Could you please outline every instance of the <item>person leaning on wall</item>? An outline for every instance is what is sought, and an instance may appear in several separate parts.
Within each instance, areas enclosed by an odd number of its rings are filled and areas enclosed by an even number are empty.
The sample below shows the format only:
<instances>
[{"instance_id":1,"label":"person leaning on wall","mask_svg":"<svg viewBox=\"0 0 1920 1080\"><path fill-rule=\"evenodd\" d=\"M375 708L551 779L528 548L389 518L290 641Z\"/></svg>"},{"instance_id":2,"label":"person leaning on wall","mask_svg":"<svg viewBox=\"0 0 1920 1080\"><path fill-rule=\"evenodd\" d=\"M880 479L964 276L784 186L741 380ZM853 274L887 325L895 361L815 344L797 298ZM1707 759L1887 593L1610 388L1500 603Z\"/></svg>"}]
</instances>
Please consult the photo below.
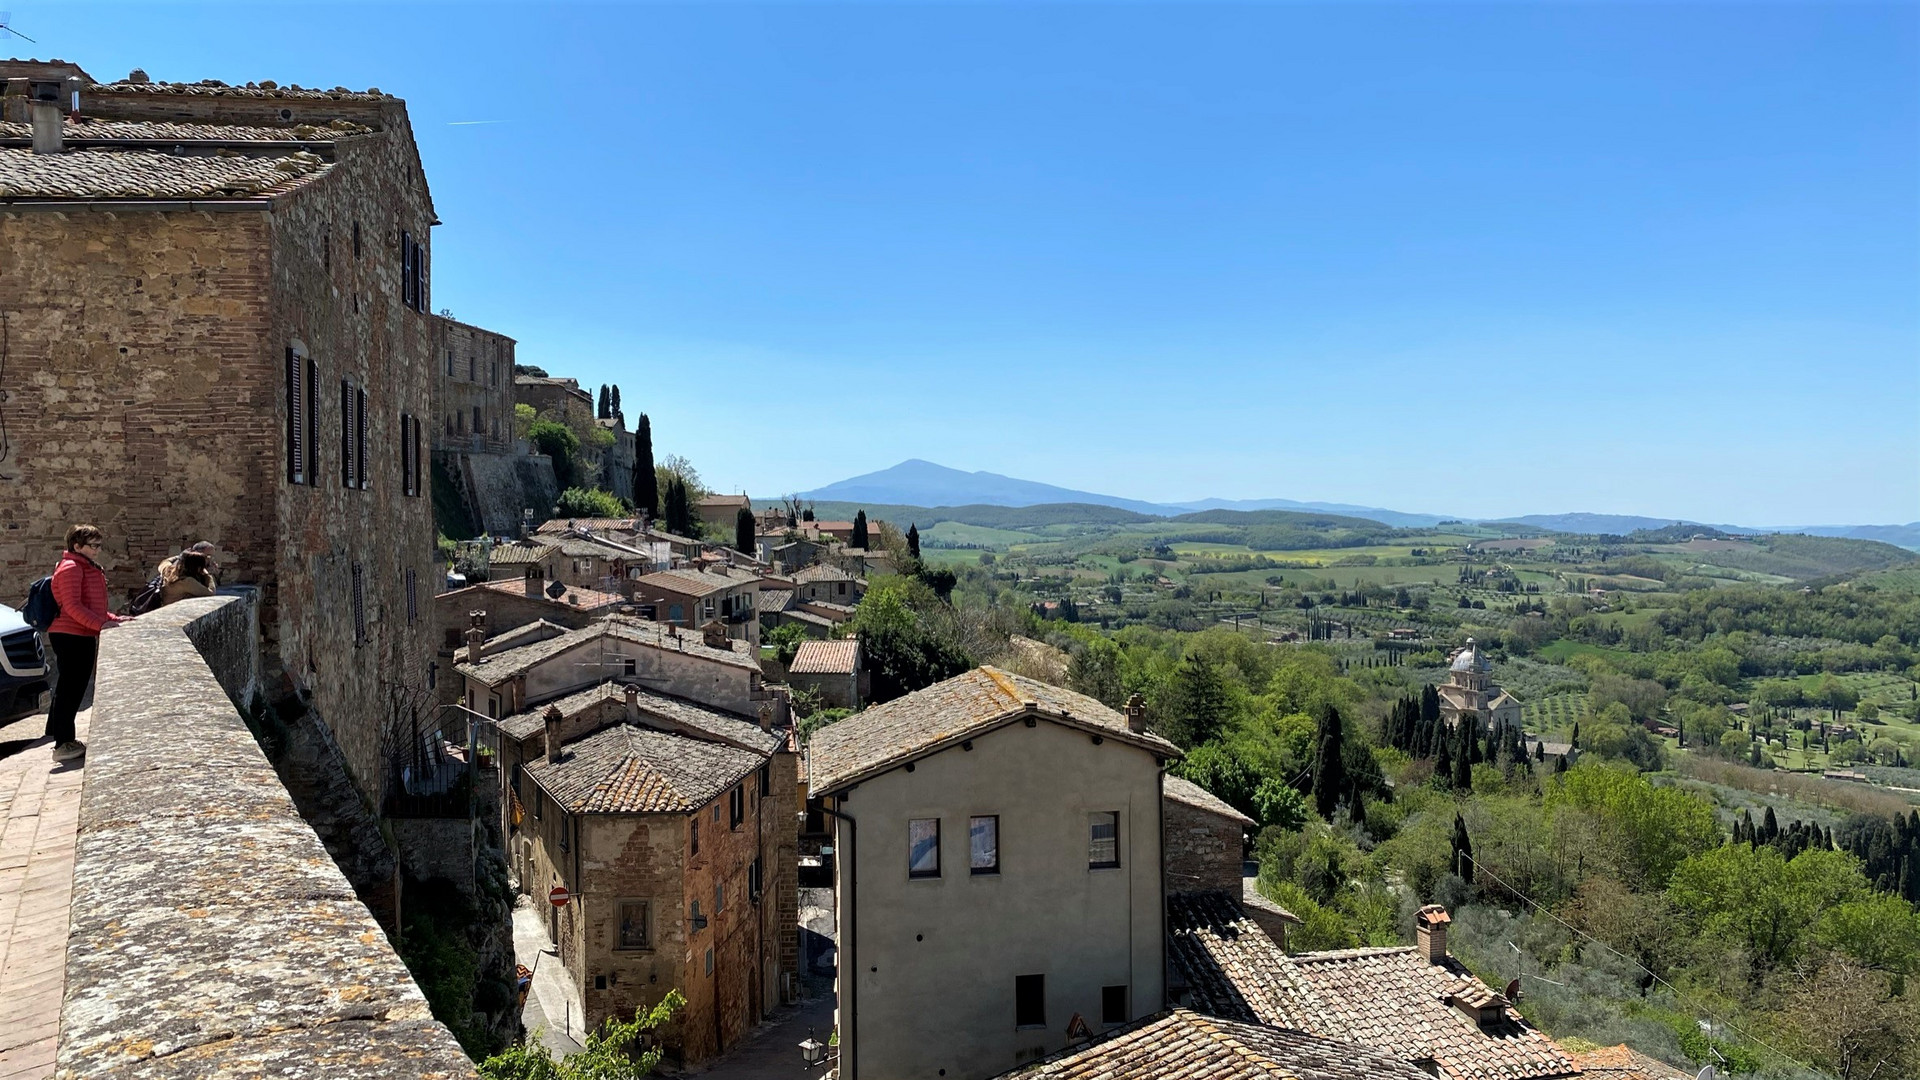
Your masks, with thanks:
<instances>
[{"instance_id":1,"label":"person leaning on wall","mask_svg":"<svg viewBox=\"0 0 1920 1080\"><path fill-rule=\"evenodd\" d=\"M105 573L96 561L102 550L103 532L90 524L76 524L67 532L66 549L53 574L51 588L61 611L46 633L57 661L57 677L45 733L54 741L53 758L57 761L73 760L85 755L86 747L76 739L75 720L80 704L93 680L98 654L98 635L130 618L113 614L108 607Z\"/></svg>"}]
</instances>

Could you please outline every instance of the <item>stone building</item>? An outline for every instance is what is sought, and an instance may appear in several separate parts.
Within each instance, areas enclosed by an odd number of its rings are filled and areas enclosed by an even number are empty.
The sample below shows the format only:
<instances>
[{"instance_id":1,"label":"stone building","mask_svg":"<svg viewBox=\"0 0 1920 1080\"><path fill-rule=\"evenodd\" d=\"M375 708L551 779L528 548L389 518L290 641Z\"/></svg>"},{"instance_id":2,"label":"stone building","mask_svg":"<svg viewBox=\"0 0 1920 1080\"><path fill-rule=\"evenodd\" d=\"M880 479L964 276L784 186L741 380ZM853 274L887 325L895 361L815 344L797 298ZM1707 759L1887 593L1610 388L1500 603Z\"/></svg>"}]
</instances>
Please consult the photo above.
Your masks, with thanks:
<instances>
[{"instance_id":1,"label":"stone building","mask_svg":"<svg viewBox=\"0 0 1920 1080\"><path fill-rule=\"evenodd\" d=\"M985 666L854 715L813 734L807 760L810 795L829 797L835 816L840 1074L848 1080L978 1080L1050 1055L1074 1032L1120 1027L1164 1008L1164 940L1160 847L1163 765L1180 750L1146 728L1143 709L1125 717L1093 699Z\"/></svg>"},{"instance_id":2,"label":"stone building","mask_svg":"<svg viewBox=\"0 0 1920 1080\"><path fill-rule=\"evenodd\" d=\"M1437 686L1442 721L1451 728L1462 715L1472 713L1483 724L1521 728L1522 710L1519 701L1491 681L1489 663L1473 639L1469 637L1464 648L1454 655L1450 663L1449 680Z\"/></svg>"},{"instance_id":3,"label":"stone building","mask_svg":"<svg viewBox=\"0 0 1920 1080\"><path fill-rule=\"evenodd\" d=\"M433 449L436 453L461 451L508 455L514 448L514 339L439 314L431 317L434 334L433 351L437 364L436 403L439 413L433 436Z\"/></svg>"},{"instance_id":4,"label":"stone building","mask_svg":"<svg viewBox=\"0 0 1920 1080\"><path fill-rule=\"evenodd\" d=\"M1003 1075L1003 1080L1161 1080L1170 1076L1204 1077L1208 1080L1428 1080L1430 1075L1385 1055L1295 1030L1222 1020L1183 1009L1176 1009L1124 1027Z\"/></svg>"},{"instance_id":5,"label":"stone building","mask_svg":"<svg viewBox=\"0 0 1920 1080\"><path fill-rule=\"evenodd\" d=\"M1163 864L1168 892L1218 890L1237 896L1242 889L1246 832L1256 824L1251 819L1194 783L1171 775L1164 782Z\"/></svg>"},{"instance_id":6,"label":"stone building","mask_svg":"<svg viewBox=\"0 0 1920 1080\"><path fill-rule=\"evenodd\" d=\"M605 489L619 497L632 501L634 490L634 473L638 451L636 433L625 428L624 418L617 415L611 418L598 420L599 426L613 435L613 443L604 454L602 479Z\"/></svg>"},{"instance_id":7,"label":"stone building","mask_svg":"<svg viewBox=\"0 0 1920 1080\"><path fill-rule=\"evenodd\" d=\"M867 581L835 565L818 564L806 567L791 575L799 601L821 601L847 607L856 607L865 594Z\"/></svg>"},{"instance_id":8,"label":"stone building","mask_svg":"<svg viewBox=\"0 0 1920 1080\"><path fill-rule=\"evenodd\" d=\"M115 606L187 542L210 538L229 554L222 581L259 587L268 698L298 697L319 717L365 799L380 806L400 732L426 701L436 566L425 463L435 419L430 234L437 220L403 100L380 92L150 81L140 71L117 83L96 84L72 65L0 64L7 85L0 121L0 304L6 318L7 494L0 502L0 595L19 596L58 559L69 524L90 521L107 531L106 569Z\"/></svg>"},{"instance_id":9,"label":"stone building","mask_svg":"<svg viewBox=\"0 0 1920 1080\"><path fill-rule=\"evenodd\" d=\"M548 594L544 579L518 578L485 582L439 594L433 599L432 636L437 645L435 670L436 705L461 701L463 685L453 674L454 665L465 658L469 630L476 629L473 614L479 611L482 642L489 645L499 636L522 627L544 622L565 629L581 629L598 617L618 611L624 600L620 595L564 585L557 595Z\"/></svg>"},{"instance_id":10,"label":"stone building","mask_svg":"<svg viewBox=\"0 0 1920 1080\"><path fill-rule=\"evenodd\" d=\"M702 498L697 511L699 519L707 528L707 535L725 538L729 543L735 537L738 511L742 509L752 511L751 499L745 495L708 494Z\"/></svg>"},{"instance_id":11,"label":"stone building","mask_svg":"<svg viewBox=\"0 0 1920 1080\"><path fill-rule=\"evenodd\" d=\"M808 641L801 643L788 669L789 683L795 687L809 689L818 692L822 706L833 708L859 709L870 696L870 681L858 639Z\"/></svg>"},{"instance_id":12,"label":"stone building","mask_svg":"<svg viewBox=\"0 0 1920 1080\"><path fill-rule=\"evenodd\" d=\"M727 637L748 643L757 650L761 636L757 599L760 576L719 564L710 564L700 569L689 568L660 571L642 576L633 583L631 598L643 613L660 622L688 628L703 627L718 621Z\"/></svg>"},{"instance_id":13,"label":"stone building","mask_svg":"<svg viewBox=\"0 0 1920 1080\"><path fill-rule=\"evenodd\" d=\"M595 403L591 394L579 386L578 379L559 377L516 375L514 379L516 402L531 405L539 414L545 414L558 421L583 427L595 423Z\"/></svg>"}]
</instances>

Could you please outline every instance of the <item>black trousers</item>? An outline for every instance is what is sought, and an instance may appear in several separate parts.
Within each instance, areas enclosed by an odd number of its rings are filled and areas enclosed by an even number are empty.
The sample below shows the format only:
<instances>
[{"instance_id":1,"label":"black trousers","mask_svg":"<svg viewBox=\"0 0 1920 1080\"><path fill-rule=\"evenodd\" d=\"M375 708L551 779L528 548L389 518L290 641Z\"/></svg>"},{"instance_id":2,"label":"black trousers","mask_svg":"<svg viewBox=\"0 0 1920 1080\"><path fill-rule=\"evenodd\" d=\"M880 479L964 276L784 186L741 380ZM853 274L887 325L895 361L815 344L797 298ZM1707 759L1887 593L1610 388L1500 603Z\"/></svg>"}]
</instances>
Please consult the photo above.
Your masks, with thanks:
<instances>
[{"instance_id":1,"label":"black trousers","mask_svg":"<svg viewBox=\"0 0 1920 1080\"><path fill-rule=\"evenodd\" d=\"M94 677L98 652L98 636L49 633L48 637L57 662L57 675L45 733L57 743L75 740L75 716Z\"/></svg>"}]
</instances>

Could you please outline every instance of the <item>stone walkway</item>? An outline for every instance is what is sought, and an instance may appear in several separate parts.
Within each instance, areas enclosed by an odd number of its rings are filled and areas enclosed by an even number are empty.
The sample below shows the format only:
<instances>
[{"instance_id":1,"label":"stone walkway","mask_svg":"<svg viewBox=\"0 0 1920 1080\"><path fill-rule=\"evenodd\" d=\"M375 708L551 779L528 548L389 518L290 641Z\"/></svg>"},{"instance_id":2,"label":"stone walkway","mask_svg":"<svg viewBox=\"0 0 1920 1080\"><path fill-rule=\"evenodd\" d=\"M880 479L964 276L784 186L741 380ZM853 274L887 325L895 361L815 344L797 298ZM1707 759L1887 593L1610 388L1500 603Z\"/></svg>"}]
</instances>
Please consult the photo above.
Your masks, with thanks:
<instances>
[{"instance_id":1,"label":"stone walkway","mask_svg":"<svg viewBox=\"0 0 1920 1080\"><path fill-rule=\"evenodd\" d=\"M559 1058L582 1050L585 1036L583 1007L560 959L551 949L544 901L537 908L532 898L517 896L513 918L516 961L534 970L533 982L522 1012L522 1022L529 1036L539 1030L543 1043ZM1 1073L0 1080L11 1080Z\"/></svg>"},{"instance_id":2,"label":"stone walkway","mask_svg":"<svg viewBox=\"0 0 1920 1080\"><path fill-rule=\"evenodd\" d=\"M748 1036L721 1058L700 1070L688 1074L704 1080L817 1080L823 1070L806 1071L803 1066L799 1044L811 1034L819 1041L827 1042L833 1026L834 1000L830 994L787 1007Z\"/></svg>"},{"instance_id":3,"label":"stone walkway","mask_svg":"<svg viewBox=\"0 0 1920 1080\"><path fill-rule=\"evenodd\" d=\"M44 713L0 727L0 781L0 1080L36 1080L53 1076L64 986L65 962L79 808L84 767L81 761L56 765L51 759L52 743L44 739ZM78 714L76 728L82 740L87 737L90 708Z\"/></svg>"}]
</instances>

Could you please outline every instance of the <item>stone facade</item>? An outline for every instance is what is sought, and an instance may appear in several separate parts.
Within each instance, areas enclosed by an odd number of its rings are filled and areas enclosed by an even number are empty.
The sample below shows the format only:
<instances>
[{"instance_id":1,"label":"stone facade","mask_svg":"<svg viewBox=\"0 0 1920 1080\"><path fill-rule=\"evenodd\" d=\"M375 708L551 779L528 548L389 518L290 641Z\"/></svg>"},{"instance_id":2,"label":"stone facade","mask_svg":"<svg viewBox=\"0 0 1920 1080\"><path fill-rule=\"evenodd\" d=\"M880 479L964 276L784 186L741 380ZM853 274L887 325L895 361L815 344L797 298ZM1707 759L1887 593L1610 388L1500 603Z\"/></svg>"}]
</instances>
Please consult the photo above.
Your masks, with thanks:
<instances>
[{"instance_id":1,"label":"stone facade","mask_svg":"<svg viewBox=\"0 0 1920 1080\"><path fill-rule=\"evenodd\" d=\"M1237 898L1241 894L1246 831L1255 825L1252 820L1189 781L1169 776L1163 792L1164 813L1163 860L1166 888L1170 893L1217 889Z\"/></svg>"},{"instance_id":2,"label":"stone facade","mask_svg":"<svg viewBox=\"0 0 1920 1080\"><path fill-rule=\"evenodd\" d=\"M432 316L434 354L437 367L437 415L432 443L435 452L510 453L514 447L514 377L512 373L516 342L512 338L443 316Z\"/></svg>"},{"instance_id":3,"label":"stone facade","mask_svg":"<svg viewBox=\"0 0 1920 1080\"><path fill-rule=\"evenodd\" d=\"M195 539L213 539L228 553L223 581L259 586L268 695L298 695L326 721L361 789L376 803L384 792L393 732L424 699L431 650L425 608L435 581L432 514L424 480L403 486L402 427L435 415L425 259L435 215L402 101L390 96L124 83L83 89L81 113L88 118L305 128L308 178L269 195L192 202L126 195L76 201L12 187L0 211L0 310L8 313L8 498L0 509L0 594L16 596L55 563L68 525L89 520L107 531L106 569L115 603L146 581L158 561ZM347 403L365 423L364 466L346 483ZM296 460L288 438L295 413L318 421ZM244 157L260 136L246 128L219 152ZM290 369L298 364L304 403L290 413Z\"/></svg>"}]
</instances>

